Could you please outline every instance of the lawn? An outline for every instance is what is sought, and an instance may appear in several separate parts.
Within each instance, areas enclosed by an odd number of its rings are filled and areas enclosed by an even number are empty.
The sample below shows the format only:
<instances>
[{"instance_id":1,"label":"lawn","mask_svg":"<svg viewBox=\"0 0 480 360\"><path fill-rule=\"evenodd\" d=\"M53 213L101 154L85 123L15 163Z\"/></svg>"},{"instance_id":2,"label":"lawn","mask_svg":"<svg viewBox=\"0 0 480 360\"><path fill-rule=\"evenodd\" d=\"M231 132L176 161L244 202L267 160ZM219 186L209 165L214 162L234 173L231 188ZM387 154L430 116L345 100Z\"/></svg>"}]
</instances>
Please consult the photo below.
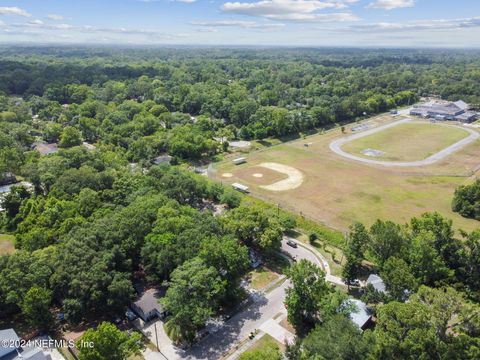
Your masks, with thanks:
<instances>
[{"instance_id":1,"label":"lawn","mask_svg":"<svg viewBox=\"0 0 480 360\"><path fill-rule=\"evenodd\" d=\"M464 218L451 211L451 201L456 188L470 181L474 169L480 165L480 141L475 142L434 164L422 167L400 168L389 168L364 164L344 158L330 151L329 144L334 140L344 136L339 128L322 134L318 134L251 153L247 156L247 163L239 166L232 165L230 159L215 165L215 171L209 173L210 177L226 184L240 182L250 187L251 196L244 197L244 202L272 208L296 214L297 225L308 233L313 231L317 232L322 240L341 248L343 244L342 232L347 231L351 224L358 221L370 226L376 219L391 220L401 224L425 212L436 211L453 220L454 228L469 231L478 228L478 221ZM301 186L292 190L273 192L260 187L265 182L252 176L245 177L246 168L254 167L263 162L275 162L294 167L303 173L304 180ZM367 120L376 126L398 119L387 116ZM222 176L226 172L232 173L232 177L227 178ZM446 143L456 140L447 135ZM442 134L445 130L439 125L434 125L441 128ZM453 136L465 136L461 129L461 134ZM338 230L333 232L326 227ZM431 127L428 123L423 126Z\"/></svg>"},{"instance_id":2,"label":"lawn","mask_svg":"<svg viewBox=\"0 0 480 360\"><path fill-rule=\"evenodd\" d=\"M14 248L14 235L0 234L0 255L13 253L15 249Z\"/></svg>"},{"instance_id":3,"label":"lawn","mask_svg":"<svg viewBox=\"0 0 480 360\"><path fill-rule=\"evenodd\" d=\"M265 289L268 285L278 279L285 269L289 267L289 261L279 256L275 256L273 257L264 259L264 264L260 267L249 272L247 276L251 287L256 290L260 291Z\"/></svg>"},{"instance_id":4,"label":"lawn","mask_svg":"<svg viewBox=\"0 0 480 360\"><path fill-rule=\"evenodd\" d=\"M279 343L278 341L268 334L265 334L248 349L247 352L249 352L258 349L266 350L270 349L273 350L278 349L283 350L284 348L284 344Z\"/></svg>"},{"instance_id":5,"label":"lawn","mask_svg":"<svg viewBox=\"0 0 480 360\"><path fill-rule=\"evenodd\" d=\"M343 145L342 149L345 151L361 157L390 161L411 161L422 160L461 140L470 134L461 128L423 122L413 122L411 123L404 123L371 135L361 138L353 140ZM367 149L380 150L383 154L376 156L369 156L362 154Z\"/></svg>"}]
</instances>

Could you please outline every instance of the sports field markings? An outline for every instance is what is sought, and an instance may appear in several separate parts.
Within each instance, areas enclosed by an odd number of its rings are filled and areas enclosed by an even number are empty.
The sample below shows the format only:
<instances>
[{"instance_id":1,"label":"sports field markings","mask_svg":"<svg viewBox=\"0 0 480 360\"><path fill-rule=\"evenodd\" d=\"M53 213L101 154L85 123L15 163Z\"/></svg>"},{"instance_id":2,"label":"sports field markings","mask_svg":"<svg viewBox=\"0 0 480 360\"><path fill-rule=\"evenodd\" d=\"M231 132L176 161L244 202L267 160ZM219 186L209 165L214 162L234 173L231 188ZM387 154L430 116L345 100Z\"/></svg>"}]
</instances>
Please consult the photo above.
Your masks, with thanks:
<instances>
[{"instance_id":1,"label":"sports field markings","mask_svg":"<svg viewBox=\"0 0 480 360\"><path fill-rule=\"evenodd\" d=\"M274 191L285 191L294 189L299 187L303 182L304 176L302 172L293 167L282 164L270 162L266 162L258 165L258 166L262 167L279 172L288 176L287 178L276 182L269 185L265 185L259 186L265 190Z\"/></svg>"},{"instance_id":2,"label":"sports field markings","mask_svg":"<svg viewBox=\"0 0 480 360\"><path fill-rule=\"evenodd\" d=\"M352 160L375 165L379 165L387 167L413 167L430 165L448 156L480 138L480 134L474 130L468 128L451 125L442 125L445 126L459 128L471 133L469 136L426 158L422 160L407 162L383 161L363 158L349 153L342 150L342 146L348 142L368 136L405 123L411 122L412 120L408 118L404 118L404 119L359 133L341 138L331 142L329 146L332 151L341 156Z\"/></svg>"}]
</instances>

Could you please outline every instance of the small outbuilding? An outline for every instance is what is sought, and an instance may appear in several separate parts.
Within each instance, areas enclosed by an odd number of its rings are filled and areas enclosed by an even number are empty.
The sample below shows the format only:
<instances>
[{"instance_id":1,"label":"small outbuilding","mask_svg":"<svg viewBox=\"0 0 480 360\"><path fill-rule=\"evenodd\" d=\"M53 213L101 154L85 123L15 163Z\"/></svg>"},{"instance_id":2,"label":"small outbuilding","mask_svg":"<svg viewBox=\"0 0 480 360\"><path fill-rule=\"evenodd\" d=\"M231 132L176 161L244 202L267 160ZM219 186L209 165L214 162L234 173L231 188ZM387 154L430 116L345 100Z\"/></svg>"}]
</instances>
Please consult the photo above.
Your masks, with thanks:
<instances>
[{"instance_id":1,"label":"small outbuilding","mask_svg":"<svg viewBox=\"0 0 480 360\"><path fill-rule=\"evenodd\" d=\"M172 157L169 155L162 155L157 157L153 159L152 158L152 163L155 165L165 164L164 163L170 164Z\"/></svg>"},{"instance_id":2,"label":"small outbuilding","mask_svg":"<svg viewBox=\"0 0 480 360\"><path fill-rule=\"evenodd\" d=\"M348 303L352 304L352 302L355 306L355 310L350 313L349 317L352 322L356 325L363 331L372 328L374 325L374 321L372 315L370 311L365 303L359 300L355 299L350 299Z\"/></svg>"},{"instance_id":3,"label":"small outbuilding","mask_svg":"<svg viewBox=\"0 0 480 360\"><path fill-rule=\"evenodd\" d=\"M238 183L233 183L232 186L232 188L236 190L244 193L248 193L249 191L249 187L245 185Z\"/></svg>"},{"instance_id":4,"label":"small outbuilding","mask_svg":"<svg viewBox=\"0 0 480 360\"><path fill-rule=\"evenodd\" d=\"M244 157L239 157L241 158L237 158L233 160L233 162L235 165L239 165L247 162L247 159Z\"/></svg>"},{"instance_id":5,"label":"small outbuilding","mask_svg":"<svg viewBox=\"0 0 480 360\"><path fill-rule=\"evenodd\" d=\"M370 274L368 278L367 277L366 285L370 285L371 284L375 290L382 293L386 293L386 287L384 282L382 278L379 276L375 274Z\"/></svg>"}]
</instances>

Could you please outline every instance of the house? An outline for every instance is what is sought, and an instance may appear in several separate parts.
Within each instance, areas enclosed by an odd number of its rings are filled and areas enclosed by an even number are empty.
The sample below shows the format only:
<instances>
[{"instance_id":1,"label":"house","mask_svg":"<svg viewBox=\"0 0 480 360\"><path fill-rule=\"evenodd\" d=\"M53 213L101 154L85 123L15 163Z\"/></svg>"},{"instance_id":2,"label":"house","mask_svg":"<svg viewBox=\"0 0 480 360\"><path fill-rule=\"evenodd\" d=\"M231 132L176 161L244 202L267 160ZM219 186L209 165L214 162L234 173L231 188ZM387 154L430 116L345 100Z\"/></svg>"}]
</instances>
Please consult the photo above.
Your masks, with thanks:
<instances>
[{"instance_id":1,"label":"house","mask_svg":"<svg viewBox=\"0 0 480 360\"><path fill-rule=\"evenodd\" d=\"M371 284L375 290L382 293L386 293L386 287L384 281L379 276L371 273L367 279L366 284L367 286Z\"/></svg>"},{"instance_id":2,"label":"house","mask_svg":"<svg viewBox=\"0 0 480 360\"><path fill-rule=\"evenodd\" d=\"M245 157L242 157L235 159L232 161L235 165L239 165L247 162L247 161Z\"/></svg>"},{"instance_id":3,"label":"house","mask_svg":"<svg viewBox=\"0 0 480 360\"><path fill-rule=\"evenodd\" d=\"M248 193L249 191L249 187L245 185L238 183L233 183L232 186L232 188L236 190L244 193Z\"/></svg>"},{"instance_id":4,"label":"house","mask_svg":"<svg viewBox=\"0 0 480 360\"><path fill-rule=\"evenodd\" d=\"M165 163L166 163L170 164L172 157L168 155L162 155L153 159L152 162L155 165L159 165Z\"/></svg>"},{"instance_id":5,"label":"house","mask_svg":"<svg viewBox=\"0 0 480 360\"><path fill-rule=\"evenodd\" d=\"M471 122L476 119L476 114L468 111L469 107L468 104L460 100L455 102L447 102L437 101L428 103L421 105L416 106L410 111L410 115L416 116L420 116L426 118L434 118L437 120L455 120L463 122Z\"/></svg>"},{"instance_id":6,"label":"house","mask_svg":"<svg viewBox=\"0 0 480 360\"><path fill-rule=\"evenodd\" d=\"M20 341L16 333L13 329L7 329L5 330L0 330L0 342L1 344L8 343L14 343ZM0 347L0 359L3 359L3 357L10 353L15 352L16 354L16 348L12 347L2 347L4 346Z\"/></svg>"},{"instance_id":7,"label":"house","mask_svg":"<svg viewBox=\"0 0 480 360\"><path fill-rule=\"evenodd\" d=\"M50 356L47 357L40 348L34 347L26 347L4 346L0 346L0 360L18 360L22 359L27 360L51 360ZM0 344L18 344L20 340L13 328L5 330L0 330Z\"/></svg>"},{"instance_id":8,"label":"house","mask_svg":"<svg viewBox=\"0 0 480 360\"><path fill-rule=\"evenodd\" d=\"M42 155L47 155L51 154L56 153L59 151L58 146L56 143L47 143L43 141L37 141L32 144L32 148L37 151Z\"/></svg>"},{"instance_id":9,"label":"house","mask_svg":"<svg viewBox=\"0 0 480 360\"><path fill-rule=\"evenodd\" d=\"M374 325L374 321L372 315L370 311L365 303L359 300L355 299L348 300L348 304L355 304L355 309L349 315L350 320L356 325L363 331L372 328Z\"/></svg>"},{"instance_id":10,"label":"house","mask_svg":"<svg viewBox=\"0 0 480 360\"><path fill-rule=\"evenodd\" d=\"M131 305L131 309L145 322L147 322L156 318L164 319L168 315L162 304L159 303L159 301L165 294L165 289L158 289L152 288L147 290Z\"/></svg>"}]
</instances>

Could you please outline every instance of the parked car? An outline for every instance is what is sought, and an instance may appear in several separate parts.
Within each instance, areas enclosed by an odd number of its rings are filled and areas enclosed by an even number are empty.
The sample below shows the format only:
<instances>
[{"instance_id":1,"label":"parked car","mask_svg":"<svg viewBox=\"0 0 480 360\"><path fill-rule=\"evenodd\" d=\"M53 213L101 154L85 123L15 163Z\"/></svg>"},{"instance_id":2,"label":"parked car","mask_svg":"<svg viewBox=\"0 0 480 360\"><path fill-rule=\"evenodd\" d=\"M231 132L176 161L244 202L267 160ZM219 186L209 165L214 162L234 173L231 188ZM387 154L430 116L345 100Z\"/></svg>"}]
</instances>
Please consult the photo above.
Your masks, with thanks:
<instances>
[{"instance_id":1,"label":"parked car","mask_svg":"<svg viewBox=\"0 0 480 360\"><path fill-rule=\"evenodd\" d=\"M288 245L294 248L297 248L298 246L296 242L292 240L287 240L287 245Z\"/></svg>"},{"instance_id":2,"label":"parked car","mask_svg":"<svg viewBox=\"0 0 480 360\"><path fill-rule=\"evenodd\" d=\"M131 309L127 309L126 313L125 314L128 320L131 321L132 321L138 318L138 317Z\"/></svg>"}]
</instances>

